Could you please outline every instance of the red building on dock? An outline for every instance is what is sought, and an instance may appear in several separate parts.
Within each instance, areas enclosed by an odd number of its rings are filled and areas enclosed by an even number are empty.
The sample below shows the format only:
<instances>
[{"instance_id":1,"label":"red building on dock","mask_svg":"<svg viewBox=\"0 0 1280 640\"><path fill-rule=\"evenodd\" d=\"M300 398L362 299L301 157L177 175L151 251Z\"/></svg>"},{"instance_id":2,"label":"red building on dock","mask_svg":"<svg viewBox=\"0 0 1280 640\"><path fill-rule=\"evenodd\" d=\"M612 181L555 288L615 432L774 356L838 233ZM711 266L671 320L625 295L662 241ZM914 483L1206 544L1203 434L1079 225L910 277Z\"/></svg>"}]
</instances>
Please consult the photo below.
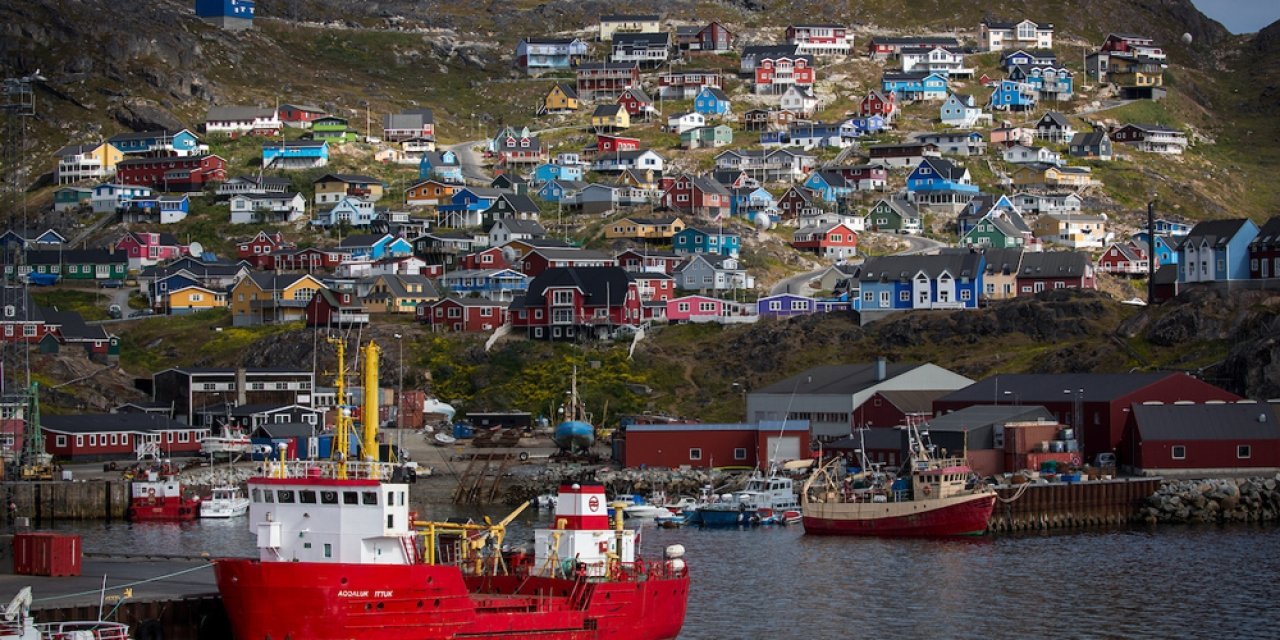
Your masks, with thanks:
<instances>
[{"instance_id":1,"label":"red building on dock","mask_svg":"<svg viewBox=\"0 0 1280 640\"><path fill-rule=\"evenodd\" d=\"M810 454L808 420L785 421L767 421L755 424L740 423L720 424L660 423L630 425L626 427L624 452L621 457L627 467L655 467L676 468L682 466L704 468L727 467L766 467L772 459L776 461L808 458Z\"/></svg>"}]
</instances>

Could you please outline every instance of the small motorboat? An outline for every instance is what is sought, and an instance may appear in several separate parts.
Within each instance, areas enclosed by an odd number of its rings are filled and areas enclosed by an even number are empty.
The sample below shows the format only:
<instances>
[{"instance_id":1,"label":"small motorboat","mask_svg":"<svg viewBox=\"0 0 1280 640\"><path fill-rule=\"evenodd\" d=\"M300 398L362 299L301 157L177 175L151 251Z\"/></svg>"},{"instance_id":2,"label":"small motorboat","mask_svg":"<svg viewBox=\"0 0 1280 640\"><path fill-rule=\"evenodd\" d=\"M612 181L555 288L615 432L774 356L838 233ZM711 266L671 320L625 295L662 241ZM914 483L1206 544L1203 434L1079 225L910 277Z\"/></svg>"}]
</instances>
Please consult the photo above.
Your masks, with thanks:
<instances>
[{"instance_id":1,"label":"small motorboat","mask_svg":"<svg viewBox=\"0 0 1280 640\"><path fill-rule=\"evenodd\" d=\"M240 488L235 486L219 486L213 488L211 497L201 502L200 511L200 518L230 518L240 516L247 513L250 503L249 499L245 496Z\"/></svg>"},{"instance_id":2,"label":"small motorboat","mask_svg":"<svg viewBox=\"0 0 1280 640\"><path fill-rule=\"evenodd\" d=\"M623 514L625 518L646 519L652 519L673 513L665 507L650 503L638 503L627 506L623 508Z\"/></svg>"},{"instance_id":3,"label":"small motorboat","mask_svg":"<svg viewBox=\"0 0 1280 640\"><path fill-rule=\"evenodd\" d=\"M432 444L443 447L452 445L456 443L457 439L454 437L444 433L435 433L432 438Z\"/></svg>"}]
</instances>

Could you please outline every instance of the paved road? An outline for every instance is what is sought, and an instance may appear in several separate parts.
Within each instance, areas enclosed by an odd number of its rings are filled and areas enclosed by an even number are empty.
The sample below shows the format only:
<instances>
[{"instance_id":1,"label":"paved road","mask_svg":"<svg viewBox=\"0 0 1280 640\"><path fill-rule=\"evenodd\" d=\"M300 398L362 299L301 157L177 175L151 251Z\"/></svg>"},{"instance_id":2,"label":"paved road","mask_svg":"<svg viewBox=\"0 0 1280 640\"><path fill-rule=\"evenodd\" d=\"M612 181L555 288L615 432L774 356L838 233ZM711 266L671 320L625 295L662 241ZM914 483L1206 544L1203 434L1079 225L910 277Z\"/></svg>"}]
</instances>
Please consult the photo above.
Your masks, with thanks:
<instances>
[{"instance_id":1,"label":"paved road","mask_svg":"<svg viewBox=\"0 0 1280 640\"><path fill-rule=\"evenodd\" d=\"M904 235L899 238L907 243L909 248L894 255L912 255L925 253L929 251L947 246L947 244L930 238L911 235Z\"/></svg>"},{"instance_id":2,"label":"paved road","mask_svg":"<svg viewBox=\"0 0 1280 640\"><path fill-rule=\"evenodd\" d=\"M808 295L816 291L807 283L827 271L826 267L814 271L797 274L784 279L773 285L770 291L770 295L776 295L784 293L792 293L800 295Z\"/></svg>"},{"instance_id":3,"label":"paved road","mask_svg":"<svg viewBox=\"0 0 1280 640\"><path fill-rule=\"evenodd\" d=\"M451 150L458 156L464 179L480 182L487 184L492 179L485 170L483 157L474 151L475 147L483 145L486 140L473 140L445 146L445 149Z\"/></svg>"}]
</instances>

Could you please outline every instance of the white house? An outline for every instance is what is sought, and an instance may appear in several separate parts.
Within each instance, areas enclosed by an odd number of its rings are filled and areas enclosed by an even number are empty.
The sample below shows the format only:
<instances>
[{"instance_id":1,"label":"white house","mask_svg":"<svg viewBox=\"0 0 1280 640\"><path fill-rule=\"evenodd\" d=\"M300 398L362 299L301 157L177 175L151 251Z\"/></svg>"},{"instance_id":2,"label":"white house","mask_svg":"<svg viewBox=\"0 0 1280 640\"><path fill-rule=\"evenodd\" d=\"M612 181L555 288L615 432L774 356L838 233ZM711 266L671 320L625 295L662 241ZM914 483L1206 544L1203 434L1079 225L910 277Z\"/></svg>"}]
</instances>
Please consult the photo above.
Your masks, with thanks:
<instances>
[{"instance_id":1,"label":"white house","mask_svg":"<svg viewBox=\"0 0 1280 640\"><path fill-rule=\"evenodd\" d=\"M805 118L812 116L819 108L820 102L810 87L802 87L793 85L784 92L780 100L780 107L785 110L789 110Z\"/></svg>"},{"instance_id":2,"label":"white house","mask_svg":"<svg viewBox=\"0 0 1280 640\"><path fill-rule=\"evenodd\" d=\"M271 108L232 106L225 107L210 107L205 122L205 132L211 134L230 134L247 133L276 134L281 130L282 124L276 110Z\"/></svg>"},{"instance_id":3,"label":"white house","mask_svg":"<svg viewBox=\"0 0 1280 640\"><path fill-rule=\"evenodd\" d=\"M964 61L964 55L961 49L936 46L921 46L919 47L903 47L900 53L903 72L913 72L926 71L932 73L939 73L952 77L971 77L975 70L971 67L966 67Z\"/></svg>"},{"instance_id":4,"label":"white house","mask_svg":"<svg viewBox=\"0 0 1280 640\"><path fill-rule=\"evenodd\" d=\"M663 172L665 165L665 159L654 150L640 150L598 154L591 166L592 171L615 173L633 169L641 171L652 170L655 174Z\"/></svg>"},{"instance_id":5,"label":"white house","mask_svg":"<svg viewBox=\"0 0 1280 640\"><path fill-rule=\"evenodd\" d=\"M974 97L968 94L952 93L940 108L940 120L944 125L962 128L972 128L981 120L991 121L991 115L984 113Z\"/></svg>"},{"instance_id":6,"label":"white house","mask_svg":"<svg viewBox=\"0 0 1280 640\"><path fill-rule=\"evenodd\" d=\"M696 112L676 113L668 118L667 128L670 132L681 134L692 129L700 128L706 125L706 119L704 115Z\"/></svg>"},{"instance_id":7,"label":"white house","mask_svg":"<svg viewBox=\"0 0 1280 640\"><path fill-rule=\"evenodd\" d=\"M1004 49L1021 47L1041 49L1052 49L1054 27L1052 23L1039 23L1025 19L1019 22L989 21L985 20L980 23L979 36L980 47L986 51L999 51Z\"/></svg>"},{"instance_id":8,"label":"white house","mask_svg":"<svg viewBox=\"0 0 1280 640\"><path fill-rule=\"evenodd\" d=\"M345 223L352 227L368 227L376 217L374 203L355 196L345 196L328 211L318 212L311 224L324 227L338 226Z\"/></svg>"},{"instance_id":9,"label":"white house","mask_svg":"<svg viewBox=\"0 0 1280 640\"><path fill-rule=\"evenodd\" d=\"M301 193L267 193L265 194L237 194L230 197L230 224L242 224L294 222L305 217L306 199Z\"/></svg>"},{"instance_id":10,"label":"white house","mask_svg":"<svg viewBox=\"0 0 1280 640\"><path fill-rule=\"evenodd\" d=\"M1006 162L1018 164L1045 163L1060 166L1062 163L1060 154L1046 147L1029 147L1022 145L1015 145L1004 150L1003 158Z\"/></svg>"}]
</instances>

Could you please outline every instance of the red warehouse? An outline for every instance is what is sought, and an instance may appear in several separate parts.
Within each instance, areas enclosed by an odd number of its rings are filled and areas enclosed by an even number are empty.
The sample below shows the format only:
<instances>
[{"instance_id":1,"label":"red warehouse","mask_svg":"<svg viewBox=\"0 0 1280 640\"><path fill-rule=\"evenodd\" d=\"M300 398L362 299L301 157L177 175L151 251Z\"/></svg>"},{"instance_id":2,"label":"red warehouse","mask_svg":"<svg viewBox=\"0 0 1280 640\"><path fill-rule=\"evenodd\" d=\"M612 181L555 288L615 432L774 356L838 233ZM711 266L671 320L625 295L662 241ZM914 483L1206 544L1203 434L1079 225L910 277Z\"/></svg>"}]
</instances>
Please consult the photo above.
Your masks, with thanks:
<instances>
[{"instance_id":1,"label":"red warehouse","mask_svg":"<svg viewBox=\"0 0 1280 640\"><path fill-rule=\"evenodd\" d=\"M167 192L193 192L202 191L207 183L226 180L225 160L217 155L148 157L125 160L117 164L117 181L122 184L145 186Z\"/></svg>"},{"instance_id":2,"label":"red warehouse","mask_svg":"<svg viewBox=\"0 0 1280 640\"><path fill-rule=\"evenodd\" d=\"M156 454L168 458L198 455L200 440L209 435L209 428L192 426L160 415L143 413L117 413L110 414L47 415L42 418L42 427L47 451L59 460L86 461L113 459L136 460L141 449L149 449Z\"/></svg>"},{"instance_id":3,"label":"red warehouse","mask_svg":"<svg viewBox=\"0 0 1280 640\"><path fill-rule=\"evenodd\" d=\"M1042 374L1004 375L988 378L940 398L934 404L934 414L938 415L981 404L1007 404L1038 405L1046 408L1063 424L1074 428L1088 461L1093 461L1098 453L1116 453L1133 405L1151 401L1169 403L1184 401L1201 403L1214 400L1232 402L1240 400L1239 396L1182 373L1157 372L1125 374Z\"/></svg>"},{"instance_id":4,"label":"red warehouse","mask_svg":"<svg viewBox=\"0 0 1280 640\"><path fill-rule=\"evenodd\" d=\"M473 332L490 332L505 323L509 303L479 298L445 298L433 303L425 303L418 305L416 314L419 321L429 324L434 331Z\"/></svg>"},{"instance_id":5,"label":"red warehouse","mask_svg":"<svg viewBox=\"0 0 1280 640\"><path fill-rule=\"evenodd\" d=\"M1280 413L1273 404L1246 401L1236 403L1176 404L1134 403L1117 456L1121 463L1140 475L1218 477L1241 474L1270 476L1280 471Z\"/></svg>"},{"instance_id":6,"label":"red warehouse","mask_svg":"<svg viewBox=\"0 0 1280 640\"><path fill-rule=\"evenodd\" d=\"M623 461L626 467L660 467L673 468L684 466L706 468L729 467L766 467L771 460L777 462L810 457L809 423L805 420L787 421L766 421L756 424L737 423L725 424L637 424L626 427Z\"/></svg>"}]
</instances>

